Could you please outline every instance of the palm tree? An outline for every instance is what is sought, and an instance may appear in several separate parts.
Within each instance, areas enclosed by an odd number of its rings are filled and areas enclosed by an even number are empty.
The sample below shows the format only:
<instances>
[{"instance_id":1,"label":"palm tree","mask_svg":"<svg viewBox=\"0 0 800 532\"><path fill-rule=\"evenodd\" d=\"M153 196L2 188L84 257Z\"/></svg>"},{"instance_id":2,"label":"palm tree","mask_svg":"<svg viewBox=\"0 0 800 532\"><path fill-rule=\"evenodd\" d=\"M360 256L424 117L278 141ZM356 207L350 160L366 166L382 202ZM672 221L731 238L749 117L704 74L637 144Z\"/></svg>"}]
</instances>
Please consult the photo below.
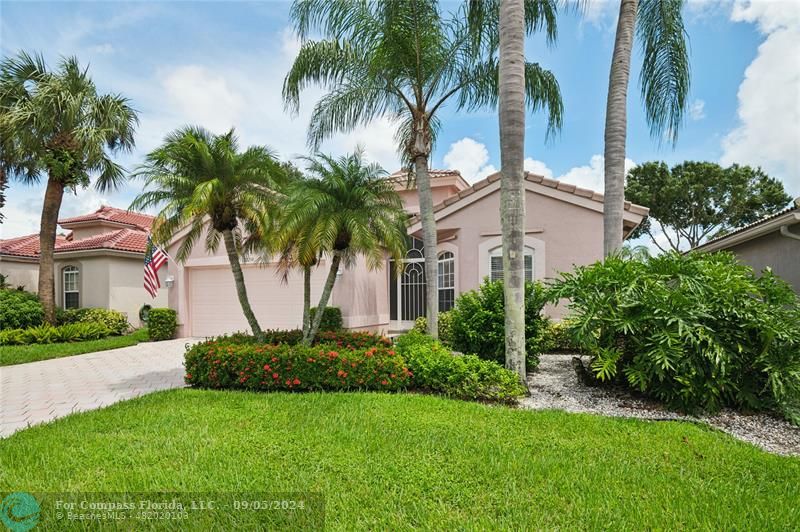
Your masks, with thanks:
<instances>
[{"instance_id":1,"label":"palm tree","mask_svg":"<svg viewBox=\"0 0 800 532\"><path fill-rule=\"evenodd\" d=\"M312 83L329 91L315 106L308 134L310 144L315 150L323 140L336 133L347 132L381 117L391 118L397 125L396 138L400 155L418 189L425 260L427 332L436 338L438 333L437 262L437 239L429 174L429 160L440 124L438 114L448 102L457 110L469 110L497 104L498 64L492 45L497 41L475 38L463 9L448 17L442 16L435 0L378 0L357 2L316 0L295 0L291 12L296 32L305 41L284 83L283 96L291 109L297 111L301 91ZM524 63L525 94L530 107L549 106L551 126L560 124L561 102L557 82L550 72L532 63ZM323 40L309 40L309 34L317 31Z\"/></svg>"},{"instance_id":2,"label":"palm tree","mask_svg":"<svg viewBox=\"0 0 800 532\"><path fill-rule=\"evenodd\" d=\"M153 234L157 242L166 242L180 229L187 227L188 231L177 251L176 260L183 262L187 259L199 237L206 231L205 248L215 252L222 238L233 275L240 304L252 332L257 338L263 335L249 301L239 257L244 233L248 235L264 235L270 232L277 191L284 181L284 171L270 149L260 146L253 146L240 153L237 138L233 129L224 134L216 135L202 128L189 126L179 129L168 135L162 145L148 154L144 164L137 169L135 176L145 179L145 189L131 204L131 209L146 209L157 206L161 209L154 223Z\"/></svg>"},{"instance_id":3,"label":"palm tree","mask_svg":"<svg viewBox=\"0 0 800 532\"><path fill-rule=\"evenodd\" d=\"M515 372L524 384L526 378L524 245L526 216L524 174L525 99L530 87L526 88L526 68L524 42L526 31L531 32L544 28L550 44L555 41L557 5L554 0L470 0L468 17L471 30L478 38L499 45L499 120L501 155L501 217L503 249L505 341L506 367ZM556 93L548 101L551 116L550 125L560 129L562 109L560 100L555 99Z\"/></svg>"},{"instance_id":4,"label":"palm tree","mask_svg":"<svg viewBox=\"0 0 800 532\"><path fill-rule=\"evenodd\" d=\"M643 62L640 77L642 97L651 134L661 140L665 132L674 144L686 109L690 82L690 70L685 31L681 12L684 0L621 0L609 81L604 139L605 170L604 203L604 255L613 254L622 247L627 119L627 93L634 35L642 42Z\"/></svg>"},{"instance_id":5,"label":"palm tree","mask_svg":"<svg viewBox=\"0 0 800 532\"><path fill-rule=\"evenodd\" d=\"M47 323L55 323L55 284L53 259L58 217L65 190L76 191L78 187L87 187L95 175L95 188L102 192L118 187L125 179L124 170L109 157L115 152L130 151L134 145L133 137L138 118L127 99L115 94L99 94L86 69L80 67L75 57L61 59L56 71L49 71L41 56L21 52L16 56L4 59L0 64L0 135L2 139L2 173L28 184L38 184L46 175L47 183L43 203L40 228L39 293Z\"/></svg>"},{"instance_id":6,"label":"palm tree","mask_svg":"<svg viewBox=\"0 0 800 532\"><path fill-rule=\"evenodd\" d=\"M368 268L375 269L382 267L387 253L397 261L404 255L406 243L406 217L401 200L385 177L386 173L379 165L364 163L362 150L337 158L327 155L318 155L307 158L309 179L294 183L286 200L277 233L279 245L292 244L299 264L309 269L323 251L330 259L330 266L313 321L303 341L310 344L314 340L330 298L341 263L349 267L359 255L365 257Z\"/></svg>"}]
</instances>

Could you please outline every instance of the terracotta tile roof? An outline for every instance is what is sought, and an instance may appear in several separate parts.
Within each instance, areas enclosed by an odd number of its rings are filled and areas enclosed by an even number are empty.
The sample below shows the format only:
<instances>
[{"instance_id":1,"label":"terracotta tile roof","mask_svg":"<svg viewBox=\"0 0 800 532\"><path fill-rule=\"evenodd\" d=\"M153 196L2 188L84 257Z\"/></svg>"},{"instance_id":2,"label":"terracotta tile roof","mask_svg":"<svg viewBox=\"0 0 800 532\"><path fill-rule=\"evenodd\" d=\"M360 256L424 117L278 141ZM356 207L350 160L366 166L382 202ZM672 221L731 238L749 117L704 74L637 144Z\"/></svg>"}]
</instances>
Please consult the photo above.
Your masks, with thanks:
<instances>
[{"instance_id":1,"label":"terracotta tile roof","mask_svg":"<svg viewBox=\"0 0 800 532\"><path fill-rule=\"evenodd\" d=\"M450 176L455 176L462 177L458 170L446 169L429 169L429 175L432 179ZM396 171L388 176L387 180L388 179L396 180L397 179L406 179L408 174L408 169L402 169Z\"/></svg>"},{"instance_id":2,"label":"terracotta tile roof","mask_svg":"<svg viewBox=\"0 0 800 532\"><path fill-rule=\"evenodd\" d=\"M126 228L60 244L56 246L56 253L71 251L94 250L102 249L143 253L146 251L147 239L147 232L136 229L128 229Z\"/></svg>"},{"instance_id":3,"label":"terracotta tile roof","mask_svg":"<svg viewBox=\"0 0 800 532\"><path fill-rule=\"evenodd\" d=\"M575 185L552 179L528 172L525 172L525 179L530 182L537 183L547 187L566 192L577 196L587 198L602 203L604 199L603 194L595 191L578 187ZM500 172L496 172L486 178L475 183L469 187L447 198L434 206L434 212L437 212L484 188L493 183L499 181L501 176ZM645 216L649 213L649 209L645 207L625 201L625 210L636 214ZM412 224L418 222L420 218L418 214L412 217L410 221Z\"/></svg>"},{"instance_id":4,"label":"terracotta tile roof","mask_svg":"<svg viewBox=\"0 0 800 532\"><path fill-rule=\"evenodd\" d=\"M39 253L39 234L35 234L0 240L0 255L36 258ZM56 235L56 247L68 241L66 236L60 235Z\"/></svg>"},{"instance_id":5,"label":"terracotta tile roof","mask_svg":"<svg viewBox=\"0 0 800 532\"><path fill-rule=\"evenodd\" d=\"M66 227L72 224L91 222L95 221L100 222L104 221L127 225L147 230L151 227L154 217L149 215L108 206L104 206L92 213L63 219L59 220L59 224Z\"/></svg>"}]
</instances>

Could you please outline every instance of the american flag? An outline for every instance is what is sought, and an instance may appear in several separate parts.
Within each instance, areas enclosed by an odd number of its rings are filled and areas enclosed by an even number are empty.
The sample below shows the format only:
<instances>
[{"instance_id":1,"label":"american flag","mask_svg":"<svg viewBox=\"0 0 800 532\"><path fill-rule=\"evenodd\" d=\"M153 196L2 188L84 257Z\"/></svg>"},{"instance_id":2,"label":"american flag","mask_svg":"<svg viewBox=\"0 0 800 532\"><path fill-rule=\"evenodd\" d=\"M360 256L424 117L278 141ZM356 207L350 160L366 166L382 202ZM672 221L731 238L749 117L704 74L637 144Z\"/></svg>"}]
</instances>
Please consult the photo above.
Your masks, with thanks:
<instances>
[{"instance_id":1,"label":"american flag","mask_svg":"<svg viewBox=\"0 0 800 532\"><path fill-rule=\"evenodd\" d=\"M145 255L144 266L144 288L150 294L152 298L155 298L161 285L158 276L158 271L160 267L167 263L168 257L165 252L155 245L152 240L148 234L147 251Z\"/></svg>"}]
</instances>

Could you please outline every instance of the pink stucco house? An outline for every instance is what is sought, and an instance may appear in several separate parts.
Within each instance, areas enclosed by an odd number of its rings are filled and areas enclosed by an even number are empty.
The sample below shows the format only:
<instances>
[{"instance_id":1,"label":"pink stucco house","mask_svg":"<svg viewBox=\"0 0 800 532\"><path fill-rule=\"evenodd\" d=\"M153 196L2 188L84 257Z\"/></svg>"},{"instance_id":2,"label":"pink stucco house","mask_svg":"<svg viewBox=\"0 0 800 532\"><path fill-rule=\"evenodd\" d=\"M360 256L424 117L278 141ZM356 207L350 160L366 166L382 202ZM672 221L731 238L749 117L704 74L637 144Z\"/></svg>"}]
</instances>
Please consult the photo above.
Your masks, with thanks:
<instances>
[{"instance_id":1,"label":"pink stucco house","mask_svg":"<svg viewBox=\"0 0 800 532\"><path fill-rule=\"evenodd\" d=\"M439 244L439 310L449 310L459 292L477 288L484 277L502 278L500 208L500 177L497 173L470 186L456 170L432 171L432 183ZM526 174L527 193L526 274L530 279L546 279L602 258L602 194L533 174ZM409 230L410 244L401 275L396 276L388 266L376 271L369 271L363 261L340 271L330 303L341 308L345 327L386 332L409 329L415 318L424 314L424 284L421 227L416 215L419 210L416 189L408 189L405 174L398 172L390 176L411 217ZM185 336L208 336L248 329L238 302L228 261L222 248L211 255L199 244L184 264L170 261L168 274L173 286L169 292L169 305L178 311L181 334ZM302 324L302 283L299 271L285 283L274 264L265 264L246 258L243 266L249 298L263 328L296 328ZM629 234L647 215L649 209L626 202L624 216L625 234ZM312 302L317 302L328 267L324 260L312 279ZM178 233L167 248L172 256L186 233ZM547 312L557 318L561 308L552 308Z\"/></svg>"}]
</instances>

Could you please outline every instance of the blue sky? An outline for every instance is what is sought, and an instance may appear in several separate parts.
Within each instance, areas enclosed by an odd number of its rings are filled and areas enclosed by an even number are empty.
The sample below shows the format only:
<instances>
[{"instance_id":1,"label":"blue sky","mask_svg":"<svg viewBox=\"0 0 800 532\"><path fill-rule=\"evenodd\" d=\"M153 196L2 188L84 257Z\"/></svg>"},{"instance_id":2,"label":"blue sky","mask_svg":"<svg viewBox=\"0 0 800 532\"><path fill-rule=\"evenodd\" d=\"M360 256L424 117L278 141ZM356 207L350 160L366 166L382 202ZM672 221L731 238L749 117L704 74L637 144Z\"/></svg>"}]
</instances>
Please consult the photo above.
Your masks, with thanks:
<instances>
[{"instance_id":1,"label":"blue sky","mask_svg":"<svg viewBox=\"0 0 800 532\"><path fill-rule=\"evenodd\" d=\"M304 153L307 116L320 92L312 89L304 96L299 117L285 114L280 97L281 82L299 46L288 25L288 2L138 2L1 2L0 7L0 46L4 57L19 50L41 51L52 65L63 55L76 55L89 69L102 91L120 92L131 99L141 118L135 153L119 157L124 166L132 169L169 131L186 123L200 124L219 132L236 125L245 144L268 144L287 159ZM685 13L691 48L692 76L691 108L674 149L651 138L643 115L638 86L639 56L635 56L629 95L628 164L658 159L673 163L689 159L760 165L784 182L791 195L800 195L800 3L793 1L740 1L688 0ZM603 128L607 83L618 3L593 1L584 15L566 14L559 21L559 40L550 48L537 36L528 40L527 57L554 71L559 81L565 106L565 123L560 136L545 144L543 116L529 115L526 141L527 169L602 191ZM469 114L446 109L443 128L434 154L432 166L458 168L472 182L499 167L497 116L491 109ZM331 139L322 147L325 152L343 152L364 144L368 155L391 171L398 167L390 122L380 120L366 128ZM13 183L1 236L5 238L37 231L43 189ZM90 189L65 198L63 216L85 212L105 203L126 208L138 187L133 182L123 190L104 196Z\"/></svg>"}]
</instances>

